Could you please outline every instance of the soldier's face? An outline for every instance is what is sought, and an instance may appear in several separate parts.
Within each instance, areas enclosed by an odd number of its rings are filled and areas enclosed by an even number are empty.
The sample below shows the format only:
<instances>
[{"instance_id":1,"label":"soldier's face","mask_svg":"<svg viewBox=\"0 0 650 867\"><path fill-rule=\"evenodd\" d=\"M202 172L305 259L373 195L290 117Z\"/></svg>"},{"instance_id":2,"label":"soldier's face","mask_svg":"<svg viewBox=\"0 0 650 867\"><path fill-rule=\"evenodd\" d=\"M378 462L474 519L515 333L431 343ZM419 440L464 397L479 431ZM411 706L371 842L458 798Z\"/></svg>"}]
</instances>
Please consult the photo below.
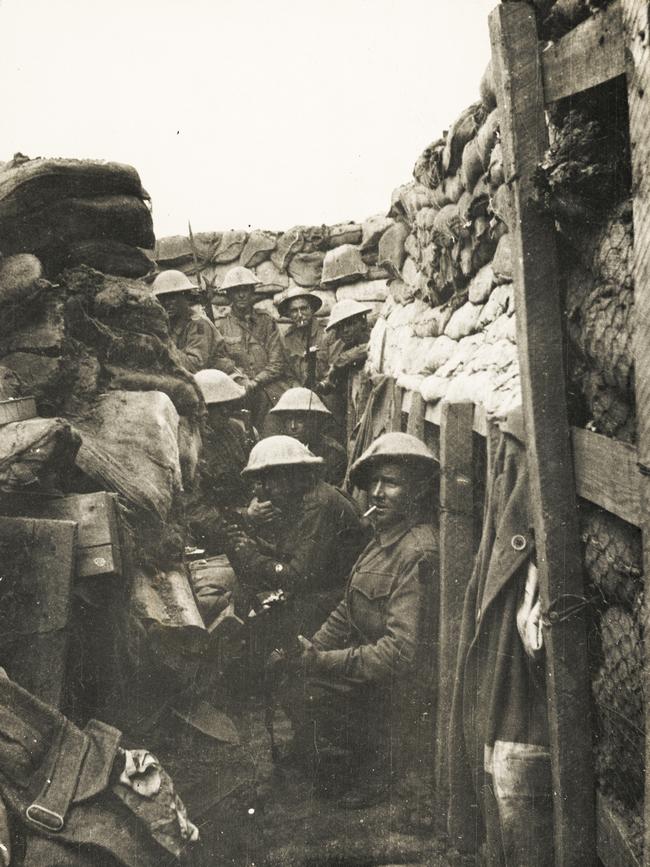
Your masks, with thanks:
<instances>
[{"instance_id":1,"label":"soldier's face","mask_svg":"<svg viewBox=\"0 0 650 867\"><path fill-rule=\"evenodd\" d=\"M308 326L311 322L313 318L313 312L311 304L305 298L298 298L290 302L288 308L288 314L294 326L301 328Z\"/></svg>"},{"instance_id":2,"label":"soldier's face","mask_svg":"<svg viewBox=\"0 0 650 867\"><path fill-rule=\"evenodd\" d=\"M336 337L342 341L346 347L351 347L360 341L365 325L365 316L354 316L338 324L335 329L336 333Z\"/></svg>"},{"instance_id":3,"label":"soldier's face","mask_svg":"<svg viewBox=\"0 0 650 867\"><path fill-rule=\"evenodd\" d=\"M313 415L306 412L296 412L294 413L286 413L286 417L284 421L284 430L287 435L295 438L308 446L313 436L315 427Z\"/></svg>"},{"instance_id":4,"label":"soldier's face","mask_svg":"<svg viewBox=\"0 0 650 867\"><path fill-rule=\"evenodd\" d=\"M376 511L372 515L373 524L379 529L383 530L392 526L405 518L411 510L413 498L412 483L411 475L406 468L396 462L383 461L370 470L370 483L368 488L369 504L376 507Z\"/></svg>"},{"instance_id":5,"label":"soldier's face","mask_svg":"<svg viewBox=\"0 0 650 867\"><path fill-rule=\"evenodd\" d=\"M232 289L230 293L230 298L232 307L236 313L249 313L253 305L255 297L255 291L253 287L247 286L243 286Z\"/></svg>"},{"instance_id":6,"label":"soldier's face","mask_svg":"<svg viewBox=\"0 0 650 867\"><path fill-rule=\"evenodd\" d=\"M171 293L167 295L162 295L159 299L167 313L170 320L180 319L188 313L190 306L190 296L186 293Z\"/></svg>"},{"instance_id":7,"label":"soldier's face","mask_svg":"<svg viewBox=\"0 0 650 867\"><path fill-rule=\"evenodd\" d=\"M290 502L295 499L296 489L294 482L294 475L289 471L287 467L280 467L266 470L263 475L261 482L267 499L275 506L280 509L286 508Z\"/></svg>"}]
</instances>

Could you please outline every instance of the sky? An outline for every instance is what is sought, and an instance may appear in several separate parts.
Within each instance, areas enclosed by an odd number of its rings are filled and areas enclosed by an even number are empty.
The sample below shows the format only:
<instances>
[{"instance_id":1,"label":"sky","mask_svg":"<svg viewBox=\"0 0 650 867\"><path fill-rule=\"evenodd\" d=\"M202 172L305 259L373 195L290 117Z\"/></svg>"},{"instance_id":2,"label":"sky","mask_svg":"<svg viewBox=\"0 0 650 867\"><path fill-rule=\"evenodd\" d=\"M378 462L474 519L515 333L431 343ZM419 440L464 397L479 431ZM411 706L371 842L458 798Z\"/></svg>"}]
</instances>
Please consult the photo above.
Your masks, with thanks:
<instances>
[{"instance_id":1,"label":"sky","mask_svg":"<svg viewBox=\"0 0 650 867\"><path fill-rule=\"evenodd\" d=\"M295 225L360 220L388 209L393 188L409 180L416 157L478 94L479 80L489 59L488 15L498 0L136 0L0 0L3 49L0 55L0 90L5 108L0 136L0 159L9 159L17 151L34 156L106 159L135 165L152 199L156 235L186 234L189 219L194 231L259 228L282 229Z\"/></svg>"}]
</instances>

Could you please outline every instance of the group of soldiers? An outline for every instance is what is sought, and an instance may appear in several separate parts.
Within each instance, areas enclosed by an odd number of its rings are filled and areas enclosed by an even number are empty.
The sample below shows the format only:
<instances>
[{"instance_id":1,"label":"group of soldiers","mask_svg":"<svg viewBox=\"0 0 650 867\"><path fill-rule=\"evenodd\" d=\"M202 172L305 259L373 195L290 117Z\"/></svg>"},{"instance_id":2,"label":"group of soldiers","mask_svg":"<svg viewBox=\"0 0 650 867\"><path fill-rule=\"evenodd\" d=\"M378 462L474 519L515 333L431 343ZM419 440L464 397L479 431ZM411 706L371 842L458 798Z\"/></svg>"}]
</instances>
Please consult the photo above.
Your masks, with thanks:
<instances>
[{"instance_id":1,"label":"group of soldiers","mask_svg":"<svg viewBox=\"0 0 650 867\"><path fill-rule=\"evenodd\" d=\"M416 729L429 693L431 603L439 556L430 498L438 463L423 442L405 433L383 434L348 468L343 436L349 374L365 363L368 342L367 307L351 300L336 304L324 329L315 315L322 301L298 286L288 291L277 307L292 323L283 336L272 318L254 307L258 279L250 270L236 265L227 275L220 290L228 294L231 309L215 326L197 306L197 290L181 272L162 272L152 291L168 312L171 331L184 365L193 373L204 398L203 445L195 487L186 493L186 519L194 544L212 554L226 554L237 579L224 595L211 594L212 616L234 597L245 607L264 593L275 592L291 602L280 632L264 650L266 679L273 682L294 730L294 740L280 761L308 774L352 809L386 798L417 750ZM368 510L363 517L350 491L366 491Z\"/></svg>"}]
</instances>

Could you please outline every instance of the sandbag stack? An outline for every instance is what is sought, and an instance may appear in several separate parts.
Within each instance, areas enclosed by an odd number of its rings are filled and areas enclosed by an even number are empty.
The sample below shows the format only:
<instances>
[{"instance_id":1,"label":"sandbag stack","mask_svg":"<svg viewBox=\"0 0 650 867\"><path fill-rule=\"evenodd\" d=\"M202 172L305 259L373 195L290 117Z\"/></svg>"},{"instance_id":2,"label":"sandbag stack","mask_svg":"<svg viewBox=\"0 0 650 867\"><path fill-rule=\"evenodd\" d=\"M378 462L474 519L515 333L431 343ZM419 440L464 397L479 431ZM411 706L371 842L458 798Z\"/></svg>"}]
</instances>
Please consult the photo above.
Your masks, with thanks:
<instances>
[{"instance_id":1,"label":"sandbag stack","mask_svg":"<svg viewBox=\"0 0 650 867\"><path fill-rule=\"evenodd\" d=\"M86 264L108 273L133 277L144 276L151 268L151 261L141 248L151 249L155 242L148 196L142 187L138 173L132 167L116 163L85 160L28 158L18 153L12 160L0 165L0 249L4 255L23 252L34 253L42 261L49 276L54 276L67 265Z\"/></svg>"},{"instance_id":2,"label":"sandbag stack","mask_svg":"<svg viewBox=\"0 0 650 867\"><path fill-rule=\"evenodd\" d=\"M384 237L394 225L394 220L378 214L362 223L343 223L330 226L296 226L284 232L261 230L193 233L193 241L187 236L172 236L158 240L154 254L159 270L174 269L181 270L193 279L200 275L201 285L211 291L215 316L218 320L227 311L228 299L219 290L228 271L237 264L251 269L260 280L258 308L279 320L277 306L288 289L298 286L316 294L323 303L317 314L325 319L338 299L351 298L379 307L387 296L387 280L395 273L389 266L390 255L399 257L404 244L399 239L382 252L380 246ZM281 328L288 323L280 321Z\"/></svg>"},{"instance_id":3,"label":"sandbag stack","mask_svg":"<svg viewBox=\"0 0 650 867\"><path fill-rule=\"evenodd\" d=\"M414 180L393 190L389 214L393 222L380 237L378 263L392 273L388 283L389 297L381 309L371 336L368 367L370 374L391 374L405 390L419 392L429 405L442 400L470 400L483 407L489 415L504 416L521 401L516 340L510 237L508 233L510 194L504 182L498 115L490 66L481 81L481 99L462 112L445 135L428 146L415 163Z\"/></svg>"}]
</instances>

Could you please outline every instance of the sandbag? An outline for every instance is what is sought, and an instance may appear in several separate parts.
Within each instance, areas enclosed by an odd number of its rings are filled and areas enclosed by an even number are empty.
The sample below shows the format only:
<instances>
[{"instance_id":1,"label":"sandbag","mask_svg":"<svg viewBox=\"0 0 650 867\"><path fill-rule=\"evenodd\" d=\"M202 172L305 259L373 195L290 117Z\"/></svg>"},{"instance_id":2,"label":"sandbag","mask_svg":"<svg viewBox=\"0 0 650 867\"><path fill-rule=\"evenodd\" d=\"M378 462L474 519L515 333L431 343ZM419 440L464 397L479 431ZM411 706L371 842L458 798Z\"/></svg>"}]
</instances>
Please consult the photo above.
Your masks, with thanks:
<instances>
[{"instance_id":1,"label":"sandbag","mask_svg":"<svg viewBox=\"0 0 650 867\"><path fill-rule=\"evenodd\" d=\"M492 65L492 61L490 59L481 79L479 91L480 91L481 103L486 111L492 111L496 106L497 102Z\"/></svg>"},{"instance_id":2,"label":"sandbag","mask_svg":"<svg viewBox=\"0 0 650 867\"><path fill-rule=\"evenodd\" d=\"M50 273L54 274L66 267L75 267L79 265L86 265L106 274L136 278L142 277L149 273L154 267L154 262L139 248L110 239L104 239L100 238L74 243L68 246L67 250L59 251L54 255L48 252L48 258L46 264Z\"/></svg>"},{"instance_id":3,"label":"sandbag","mask_svg":"<svg viewBox=\"0 0 650 867\"><path fill-rule=\"evenodd\" d=\"M454 174L461 166L462 156L465 146L476 134L484 115L484 110L481 103L477 102L471 105L463 111L452 125L447 136L445 147L442 156L442 163L443 171L448 175Z\"/></svg>"},{"instance_id":4,"label":"sandbag","mask_svg":"<svg viewBox=\"0 0 650 867\"><path fill-rule=\"evenodd\" d=\"M0 223L6 218L15 218L30 212L36 212L69 197L91 197L117 195L133 196L139 198L146 198L138 173L133 167L119 163L69 159L46 159L39 158L31 160L14 160L3 165L0 171Z\"/></svg>"},{"instance_id":5,"label":"sandbag","mask_svg":"<svg viewBox=\"0 0 650 867\"><path fill-rule=\"evenodd\" d=\"M409 226L403 221L392 223L381 236L378 245L378 253L377 262L378 266L386 268L394 277L399 275L406 255L405 246L406 239L409 234ZM418 217L423 212L419 211Z\"/></svg>"},{"instance_id":6,"label":"sandbag","mask_svg":"<svg viewBox=\"0 0 650 867\"><path fill-rule=\"evenodd\" d=\"M393 224L393 220L380 214L368 218L362 225L362 241L360 249L364 251L377 247L380 239L385 231Z\"/></svg>"},{"instance_id":7,"label":"sandbag","mask_svg":"<svg viewBox=\"0 0 650 867\"><path fill-rule=\"evenodd\" d=\"M491 264L488 263L480 269L470 282L468 289L468 300L474 304L481 304L487 301L494 284L494 273Z\"/></svg>"},{"instance_id":8,"label":"sandbag","mask_svg":"<svg viewBox=\"0 0 650 867\"><path fill-rule=\"evenodd\" d=\"M188 236L175 235L158 239L154 251L154 257L162 269L177 268L182 265L193 261L193 252L192 245ZM210 260L213 254L220 244L222 233L218 232L193 233L194 245L198 258L202 261Z\"/></svg>"},{"instance_id":9,"label":"sandbag","mask_svg":"<svg viewBox=\"0 0 650 867\"><path fill-rule=\"evenodd\" d=\"M63 300L50 294L39 299L39 304L33 304L32 319L0 336L0 356L13 352L23 350L52 354L61 352L66 335Z\"/></svg>"},{"instance_id":10,"label":"sandbag","mask_svg":"<svg viewBox=\"0 0 650 867\"><path fill-rule=\"evenodd\" d=\"M289 287L289 275L285 272L279 271L274 261L264 261L256 267L255 272L261 284L259 288L266 292L279 292Z\"/></svg>"},{"instance_id":11,"label":"sandbag","mask_svg":"<svg viewBox=\"0 0 650 867\"><path fill-rule=\"evenodd\" d=\"M254 303L254 309L267 314L274 319L279 319L280 317L279 312L274 303L272 298L265 298Z\"/></svg>"},{"instance_id":12,"label":"sandbag","mask_svg":"<svg viewBox=\"0 0 650 867\"><path fill-rule=\"evenodd\" d=\"M339 224L329 227L328 237L326 243L326 248L331 249L344 244L360 245L363 235L362 226L352 222Z\"/></svg>"},{"instance_id":13,"label":"sandbag","mask_svg":"<svg viewBox=\"0 0 650 867\"><path fill-rule=\"evenodd\" d=\"M430 374L434 373L448 361L456 350L458 346L457 342L453 340L445 335L439 335L429 346L422 370L423 373Z\"/></svg>"},{"instance_id":14,"label":"sandbag","mask_svg":"<svg viewBox=\"0 0 650 867\"><path fill-rule=\"evenodd\" d=\"M482 309L481 305L475 305L468 301L453 314L448 323L445 329L444 334L454 340L458 340L472 334L478 330L478 324Z\"/></svg>"},{"instance_id":15,"label":"sandbag","mask_svg":"<svg viewBox=\"0 0 650 867\"><path fill-rule=\"evenodd\" d=\"M512 198L511 191L505 183L496 189L495 193L490 196L490 209L495 216L509 229L513 225L512 216Z\"/></svg>"},{"instance_id":16,"label":"sandbag","mask_svg":"<svg viewBox=\"0 0 650 867\"><path fill-rule=\"evenodd\" d=\"M512 283L503 283L494 287L487 301L484 305L478 321L478 325L481 330L485 328L499 316L505 313L512 313L514 310L514 292Z\"/></svg>"},{"instance_id":17,"label":"sandbag","mask_svg":"<svg viewBox=\"0 0 650 867\"><path fill-rule=\"evenodd\" d=\"M419 287L419 272L415 262L412 258L407 257L404 262L401 275L403 281L411 290L416 291Z\"/></svg>"},{"instance_id":18,"label":"sandbag","mask_svg":"<svg viewBox=\"0 0 650 867\"><path fill-rule=\"evenodd\" d=\"M325 253L320 252L314 252L310 253L298 253L289 260L288 269L289 274L299 286L311 288L320 284Z\"/></svg>"},{"instance_id":19,"label":"sandbag","mask_svg":"<svg viewBox=\"0 0 650 867\"><path fill-rule=\"evenodd\" d=\"M500 283L511 282L513 274L512 265L511 235L505 234L499 240L492 264L493 271L495 276L495 282Z\"/></svg>"},{"instance_id":20,"label":"sandbag","mask_svg":"<svg viewBox=\"0 0 650 867\"><path fill-rule=\"evenodd\" d=\"M337 299L336 294L332 291L314 289L316 290L311 290L311 294L320 298L322 305L317 312L316 315L321 318L328 318Z\"/></svg>"},{"instance_id":21,"label":"sandbag","mask_svg":"<svg viewBox=\"0 0 650 867\"><path fill-rule=\"evenodd\" d=\"M33 395L39 404L42 398L49 399L56 392L61 376L61 361L60 357L54 357L27 352L15 352L5 356L1 360L1 364L15 373L24 385L26 394Z\"/></svg>"},{"instance_id":22,"label":"sandbag","mask_svg":"<svg viewBox=\"0 0 650 867\"><path fill-rule=\"evenodd\" d=\"M460 172L445 178L443 185L443 194L446 201L445 203L457 203L465 189L460 173Z\"/></svg>"},{"instance_id":23,"label":"sandbag","mask_svg":"<svg viewBox=\"0 0 650 867\"><path fill-rule=\"evenodd\" d=\"M121 366L105 364L103 370L107 387L112 390L125 391L151 391L162 392L171 400L179 416L196 419L202 408L202 400L195 383L190 377L176 373L155 373L136 370Z\"/></svg>"},{"instance_id":24,"label":"sandbag","mask_svg":"<svg viewBox=\"0 0 650 867\"><path fill-rule=\"evenodd\" d=\"M239 258L243 250L248 237L246 232L232 230L227 231L222 234L218 245L210 257L210 261L216 264L233 262Z\"/></svg>"},{"instance_id":25,"label":"sandbag","mask_svg":"<svg viewBox=\"0 0 650 867\"><path fill-rule=\"evenodd\" d=\"M130 502L146 510L154 512L164 521L168 516L173 497L182 487L178 441L179 417L170 399L164 394L155 391L139 392L115 391L101 396L84 415L74 420L75 427L82 435L82 444L76 459L79 469L108 490L120 493Z\"/></svg>"},{"instance_id":26,"label":"sandbag","mask_svg":"<svg viewBox=\"0 0 650 867\"><path fill-rule=\"evenodd\" d=\"M0 426L0 490L6 492L17 491L26 488L34 489L39 482L49 489L62 486L60 480L68 477L72 470L80 439L67 420L59 418L33 418L23 421L10 423Z\"/></svg>"},{"instance_id":27,"label":"sandbag","mask_svg":"<svg viewBox=\"0 0 650 867\"><path fill-rule=\"evenodd\" d=\"M29 392L22 381L20 375L12 369L4 365L4 359L0 365L0 400L7 400L24 396L28 396Z\"/></svg>"},{"instance_id":28,"label":"sandbag","mask_svg":"<svg viewBox=\"0 0 650 867\"><path fill-rule=\"evenodd\" d=\"M497 137L499 129L499 111L495 107L490 113L481 127L478 131L476 139L478 154L484 169L487 170L489 166L491 153L497 141Z\"/></svg>"},{"instance_id":29,"label":"sandbag","mask_svg":"<svg viewBox=\"0 0 650 867\"><path fill-rule=\"evenodd\" d=\"M442 306L437 306L425 312L419 320L414 325L414 334L419 337L437 337L443 333L454 311L452 306L447 304Z\"/></svg>"},{"instance_id":30,"label":"sandbag","mask_svg":"<svg viewBox=\"0 0 650 867\"><path fill-rule=\"evenodd\" d=\"M6 307L21 304L29 304L49 284L42 282L43 268L39 258L30 254L19 254L0 259L0 309L0 315L7 316Z\"/></svg>"},{"instance_id":31,"label":"sandbag","mask_svg":"<svg viewBox=\"0 0 650 867\"><path fill-rule=\"evenodd\" d=\"M304 239L301 231L301 227L295 227L280 235L276 244L276 248L271 255L271 261L280 272L287 270L288 263L292 256L303 250L304 244Z\"/></svg>"},{"instance_id":32,"label":"sandbag","mask_svg":"<svg viewBox=\"0 0 650 867\"><path fill-rule=\"evenodd\" d=\"M426 403L434 403L444 398L450 384L450 380L434 374L425 378L420 385L420 394Z\"/></svg>"},{"instance_id":33,"label":"sandbag","mask_svg":"<svg viewBox=\"0 0 650 867\"><path fill-rule=\"evenodd\" d=\"M435 141L428 146L418 158L413 169L413 176L418 182L432 189L434 189L440 185L444 177L444 172L442 166L442 156L445 146L445 137Z\"/></svg>"},{"instance_id":34,"label":"sandbag","mask_svg":"<svg viewBox=\"0 0 650 867\"><path fill-rule=\"evenodd\" d=\"M0 249L5 253L14 253L26 251L45 255L49 249L85 240L105 237L138 247L153 248L155 243L151 212L142 200L134 196L119 196L115 195L84 199L80 198L67 198L51 204L35 213L0 220Z\"/></svg>"},{"instance_id":35,"label":"sandbag","mask_svg":"<svg viewBox=\"0 0 650 867\"><path fill-rule=\"evenodd\" d=\"M368 269L361 257L359 248L352 245L342 245L325 253L323 265L321 286L331 288L346 283L354 282L366 275Z\"/></svg>"},{"instance_id":36,"label":"sandbag","mask_svg":"<svg viewBox=\"0 0 650 867\"><path fill-rule=\"evenodd\" d=\"M486 341L492 343L503 340L508 340L513 343L516 343L516 317L504 312L485 328L484 333Z\"/></svg>"},{"instance_id":37,"label":"sandbag","mask_svg":"<svg viewBox=\"0 0 650 867\"><path fill-rule=\"evenodd\" d=\"M239 262L243 267L253 268L269 258L276 246L276 236L270 232L255 230L249 235L245 245L241 253Z\"/></svg>"},{"instance_id":38,"label":"sandbag","mask_svg":"<svg viewBox=\"0 0 650 867\"><path fill-rule=\"evenodd\" d=\"M501 143L497 142L492 149L489 160L488 173L489 184L492 189L504 184L505 178L503 163L503 153Z\"/></svg>"},{"instance_id":39,"label":"sandbag","mask_svg":"<svg viewBox=\"0 0 650 867\"><path fill-rule=\"evenodd\" d=\"M414 181L398 187L393 194L393 199L390 211L389 216L398 218L405 217L410 223L414 220L418 211L424 207L436 207L436 204L433 191L421 184Z\"/></svg>"},{"instance_id":40,"label":"sandbag","mask_svg":"<svg viewBox=\"0 0 650 867\"><path fill-rule=\"evenodd\" d=\"M376 280L374 281L363 281L343 286L336 291L336 300L340 301L345 299L349 299L361 302L374 301L383 301L387 299L388 291L386 280Z\"/></svg>"},{"instance_id":41,"label":"sandbag","mask_svg":"<svg viewBox=\"0 0 650 867\"><path fill-rule=\"evenodd\" d=\"M477 139L473 137L465 146L462 157L460 175L464 188L469 191L473 190L476 183L483 173L483 165L478 148Z\"/></svg>"}]
</instances>

